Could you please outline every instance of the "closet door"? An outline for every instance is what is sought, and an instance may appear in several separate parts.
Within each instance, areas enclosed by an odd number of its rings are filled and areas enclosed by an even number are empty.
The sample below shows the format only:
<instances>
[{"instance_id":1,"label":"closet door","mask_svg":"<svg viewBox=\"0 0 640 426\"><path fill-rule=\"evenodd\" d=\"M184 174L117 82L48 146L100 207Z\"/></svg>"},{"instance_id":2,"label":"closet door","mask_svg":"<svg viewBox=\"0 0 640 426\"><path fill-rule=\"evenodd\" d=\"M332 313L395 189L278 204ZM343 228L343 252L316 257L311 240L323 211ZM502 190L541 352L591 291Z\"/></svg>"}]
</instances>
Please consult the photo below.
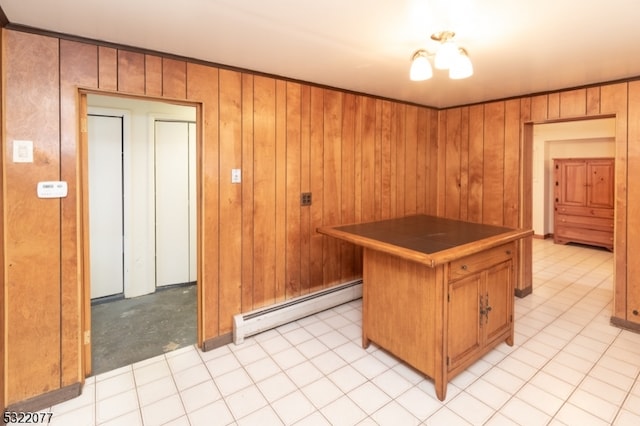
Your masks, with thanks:
<instances>
[{"instance_id":1,"label":"closet door","mask_svg":"<svg viewBox=\"0 0 640 426\"><path fill-rule=\"evenodd\" d=\"M88 130L89 140L88 144L89 198L90 254L91 299L123 293L124 288L123 267L123 197L122 188L123 117L96 115L88 115Z\"/></svg>"},{"instance_id":2,"label":"closet door","mask_svg":"<svg viewBox=\"0 0 640 426\"><path fill-rule=\"evenodd\" d=\"M156 275L156 287L179 284L196 281L192 271L192 242L195 231L192 227L192 210L195 214L195 208L190 208L191 188L196 180L191 174L191 156L189 122L156 121L155 126L155 207Z\"/></svg>"}]
</instances>

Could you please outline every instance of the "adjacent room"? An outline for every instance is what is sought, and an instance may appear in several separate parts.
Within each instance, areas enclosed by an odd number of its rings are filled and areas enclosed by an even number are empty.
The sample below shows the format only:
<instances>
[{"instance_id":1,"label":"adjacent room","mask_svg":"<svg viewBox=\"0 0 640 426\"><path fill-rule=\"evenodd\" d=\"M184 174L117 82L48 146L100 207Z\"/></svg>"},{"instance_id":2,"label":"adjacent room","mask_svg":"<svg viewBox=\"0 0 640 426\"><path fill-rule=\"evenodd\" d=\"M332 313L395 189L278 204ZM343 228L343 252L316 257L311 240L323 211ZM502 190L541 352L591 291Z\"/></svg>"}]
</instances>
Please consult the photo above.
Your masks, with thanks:
<instances>
[{"instance_id":1,"label":"adjacent room","mask_svg":"<svg viewBox=\"0 0 640 426\"><path fill-rule=\"evenodd\" d=\"M170 2L0 0L1 89L0 238L0 396L5 424L46 423L57 425L421 425L640 425L640 241L640 32L634 0L584 2L444 0L323 1L197 0Z\"/></svg>"}]
</instances>

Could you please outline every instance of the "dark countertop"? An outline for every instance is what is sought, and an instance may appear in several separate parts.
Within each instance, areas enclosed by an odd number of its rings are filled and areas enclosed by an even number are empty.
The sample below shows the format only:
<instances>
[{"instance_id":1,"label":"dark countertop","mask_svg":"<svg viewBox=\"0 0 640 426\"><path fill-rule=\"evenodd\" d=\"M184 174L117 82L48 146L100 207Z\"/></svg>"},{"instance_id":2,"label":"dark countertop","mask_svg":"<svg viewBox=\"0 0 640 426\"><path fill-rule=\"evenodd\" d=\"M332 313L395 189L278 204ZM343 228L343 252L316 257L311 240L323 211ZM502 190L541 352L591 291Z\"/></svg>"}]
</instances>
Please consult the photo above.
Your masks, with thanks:
<instances>
[{"instance_id":1,"label":"dark countertop","mask_svg":"<svg viewBox=\"0 0 640 426\"><path fill-rule=\"evenodd\" d=\"M371 248L414 260L432 267L463 256L531 235L533 230L521 230L449 219L439 217L423 215L416 215L404 217L365 223L318 228L318 232L348 241L361 246Z\"/></svg>"}]
</instances>

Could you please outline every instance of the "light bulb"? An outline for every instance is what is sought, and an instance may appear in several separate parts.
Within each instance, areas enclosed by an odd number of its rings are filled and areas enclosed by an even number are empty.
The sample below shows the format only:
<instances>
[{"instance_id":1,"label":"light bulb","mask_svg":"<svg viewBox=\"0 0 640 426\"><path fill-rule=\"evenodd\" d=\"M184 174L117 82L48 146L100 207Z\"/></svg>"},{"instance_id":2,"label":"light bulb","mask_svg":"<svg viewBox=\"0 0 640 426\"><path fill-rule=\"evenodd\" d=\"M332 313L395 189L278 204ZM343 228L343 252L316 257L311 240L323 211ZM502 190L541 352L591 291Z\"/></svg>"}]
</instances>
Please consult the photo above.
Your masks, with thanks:
<instances>
[{"instance_id":1,"label":"light bulb","mask_svg":"<svg viewBox=\"0 0 640 426\"><path fill-rule=\"evenodd\" d=\"M450 67L449 72L449 77L452 79L463 79L469 77L473 74L473 67L469 57L464 49L460 48L457 55L453 60Z\"/></svg>"},{"instance_id":2,"label":"light bulb","mask_svg":"<svg viewBox=\"0 0 640 426\"><path fill-rule=\"evenodd\" d=\"M432 77L433 73L431 65L428 60L425 51L419 51L414 54L410 70L410 80L415 81L421 81L426 80Z\"/></svg>"}]
</instances>

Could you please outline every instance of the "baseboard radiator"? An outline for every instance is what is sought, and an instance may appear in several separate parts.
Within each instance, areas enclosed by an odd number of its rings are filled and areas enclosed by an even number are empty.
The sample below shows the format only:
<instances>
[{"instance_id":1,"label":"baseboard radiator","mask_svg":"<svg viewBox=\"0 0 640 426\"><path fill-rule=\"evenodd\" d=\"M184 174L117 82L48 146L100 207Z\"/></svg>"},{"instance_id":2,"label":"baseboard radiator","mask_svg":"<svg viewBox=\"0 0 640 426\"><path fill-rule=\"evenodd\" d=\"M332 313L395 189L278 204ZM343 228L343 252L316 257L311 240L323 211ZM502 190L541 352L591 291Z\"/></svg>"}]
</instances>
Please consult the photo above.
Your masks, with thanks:
<instances>
[{"instance_id":1,"label":"baseboard radiator","mask_svg":"<svg viewBox=\"0 0 640 426\"><path fill-rule=\"evenodd\" d=\"M362 298L362 280L360 279L279 303L255 310L247 313L235 315L233 319L233 340L235 344L241 344L245 338L279 326L357 299Z\"/></svg>"}]
</instances>

